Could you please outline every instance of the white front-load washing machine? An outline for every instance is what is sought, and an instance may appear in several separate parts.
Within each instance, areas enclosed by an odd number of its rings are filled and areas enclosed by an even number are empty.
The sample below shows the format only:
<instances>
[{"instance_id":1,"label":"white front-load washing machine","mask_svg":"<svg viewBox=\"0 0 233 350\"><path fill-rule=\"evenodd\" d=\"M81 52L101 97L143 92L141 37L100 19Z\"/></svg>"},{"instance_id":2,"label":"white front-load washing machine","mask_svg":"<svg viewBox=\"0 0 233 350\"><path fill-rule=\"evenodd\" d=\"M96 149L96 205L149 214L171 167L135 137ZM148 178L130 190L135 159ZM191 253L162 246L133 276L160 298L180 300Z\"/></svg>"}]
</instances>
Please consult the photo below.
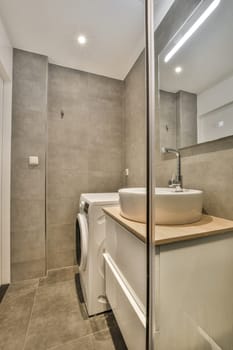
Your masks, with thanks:
<instances>
[{"instance_id":1,"label":"white front-load washing machine","mask_svg":"<svg viewBox=\"0 0 233 350\"><path fill-rule=\"evenodd\" d=\"M102 208L106 206L113 206L119 204L119 198L118 193L87 193L80 196L80 211L77 216L76 223L76 245L77 261L79 268L80 281L84 300L87 310L89 316L104 312L110 309L109 305L105 296L105 287L104 264L103 253L105 249L105 240L106 236L105 229L105 215Z\"/></svg>"}]
</instances>

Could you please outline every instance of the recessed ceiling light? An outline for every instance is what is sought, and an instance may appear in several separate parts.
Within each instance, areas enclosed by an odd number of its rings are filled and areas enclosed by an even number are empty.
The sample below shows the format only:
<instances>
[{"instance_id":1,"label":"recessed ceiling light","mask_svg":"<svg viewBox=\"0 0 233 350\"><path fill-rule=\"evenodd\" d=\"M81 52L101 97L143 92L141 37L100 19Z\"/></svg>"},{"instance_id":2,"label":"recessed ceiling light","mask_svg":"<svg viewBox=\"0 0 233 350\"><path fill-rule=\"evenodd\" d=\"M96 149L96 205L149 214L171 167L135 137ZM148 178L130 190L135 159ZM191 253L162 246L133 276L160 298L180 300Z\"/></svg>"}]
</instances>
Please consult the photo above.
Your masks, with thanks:
<instances>
[{"instance_id":1,"label":"recessed ceiling light","mask_svg":"<svg viewBox=\"0 0 233 350\"><path fill-rule=\"evenodd\" d=\"M175 72L178 74L182 72L183 68L182 70L182 67L179 66L175 68Z\"/></svg>"},{"instance_id":2,"label":"recessed ceiling light","mask_svg":"<svg viewBox=\"0 0 233 350\"><path fill-rule=\"evenodd\" d=\"M87 40L85 36L83 35L79 35L77 39L79 44L82 45L86 44Z\"/></svg>"},{"instance_id":3,"label":"recessed ceiling light","mask_svg":"<svg viewBox=\"0 0 233 350\"><path fill-rule=\"evenodd\" d=\"M219 121L218 122L218 127L220 128L224 126L224 122L225 121L221 120Z\"/></svg>"}]
</instances>

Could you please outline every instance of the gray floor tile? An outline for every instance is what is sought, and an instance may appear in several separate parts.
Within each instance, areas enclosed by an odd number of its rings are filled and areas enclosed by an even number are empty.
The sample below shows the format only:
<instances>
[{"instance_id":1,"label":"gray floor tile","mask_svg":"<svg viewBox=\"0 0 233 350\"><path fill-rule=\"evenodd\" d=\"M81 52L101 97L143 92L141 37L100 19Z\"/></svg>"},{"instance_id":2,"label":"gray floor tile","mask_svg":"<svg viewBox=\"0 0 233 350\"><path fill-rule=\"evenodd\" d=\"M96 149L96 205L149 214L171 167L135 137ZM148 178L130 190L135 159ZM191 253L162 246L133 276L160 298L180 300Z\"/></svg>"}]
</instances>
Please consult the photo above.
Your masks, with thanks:
<instances>
[{"instance_id":1,"label":"gray floor tile","mask_svg":"<svg viewBox=\"0 0 233 350\"><path fill-rule=\"evenodd\" d=\"M95 333L79 339L77 339L71 342L68 342L60 346L53 348L50 349L53 350L115 350L114 344L112 340L110 332L106 328L106 330Z\"/></svg>"},{"instance_id":2,"label":"gray floor tile","mask_svg":"<svg viewBox=\"0 0 233 350\"><path fill-rule=\"evenodd\" d=\"M38 289L34 306L33 310L32 319L36 317L41 317L49 315L55 315L59 316L59 312L64 312L68 313L73 312L79 313L79 320L82 320L80 309L78 303L78 301L74 283L71 279L70 281L61 282L40 286Z\"/></svg>"},{"instance_id":3,"label":"gray floor tile","mask_svg":"<svg viewBox=\"0 0 233 350\"><path fill-rule=\"evenodd\" d=\"M66 312L60 312L59 314L43 316L36 317L32 318L26 343L25 350L30 350L34 349L39 350L43 350L60 345L64 343L84 336L91 333L91 329L90 325L88 321L80 321L80 315L76 312L72 313Z\"/></svg>"},{"instance_id":4,"label":"gray floor tile","mask_svg":"<svg viewBox=\"0 0 233 350\"><path fill-rule=\"evenodd\" d=\"M61 282L57 282L41 285L38 289L26 342L25 350L29 350L34 349L41 350L56 346L72 340L92 333L91 326L89 320L83 320L78 303L74 281L74 279Z\"/></svg>"},{"instance_id":5,"label":"gray floor tile","mask_svg":"<svg viewBox=\"0 0 233 350\"><path fill-rule=\"evenodd\" d=\"M116 322L111 312L110 312L92 317L89 319L93 334L94 333L104 330L108 328L116 327Z\"/></svg>"},{"instance_id":6,"label":"gray floor tile","mask_svg":"<svg viewBox=\"0 0 233 350\"><path fill-rule=\"evenodd\" d=\"M97 349L106 350L115 350L115 348L111 335L110 331L107 329L104 330L93 334L93 336L94 350L99 350Z\"/></svg>"},{"instance_id":7,"label":"gray floor tile","mask_svg":"<svg viewBox=\"0 0 233 350\"><path fill-rule=\"evenodd\" d=\"M41 286L49 284L71 280L75 279L74 278L74 274L78 272L78 267L76 266L70 266L72 267L67 267L59 269L49 270L47 276L40 279L39 284L39 286Z\"/></svg>"},{"instance_id":8,"label":"gray floor tile","mask_svg":"<svg viewBox=\"0 0 233 350\"><path fill-rule=\"evenodd\" d=\"M23 349L23 347L30 318L35 295L37 286L38 286L38 281L28 281L30 282L16 283L11 285L0 306L0 350L19 350Z\"/></svg>"},{"instance_id":9,"label":"gray floor tile","mask_svg":"<svg viewBox=\"0 0 233 350\"><path fill-rule=\"evenodd\" d=\"M0 350L84 350L126 350L124 343L114 318L111 312L89 318L82 315L80 304L77 297L74 276L78 268L71 267L64 269L49 271L47 277L13 284L9 288L0 306Z\"/></svg>"},{"instance_id":10,"label":"gray floor tile","mask_svg":"<svg viewBox=\"0 0 233 350\"><path fill-rule=\"evenodd\" d=\"M6 296L4 300L5 302L5 299L16 298L16 299L21 296L24 296L31 292L35 292L37 289L39 284L39 280L37 279L33 279L31 280L27 280L20 282L11 283L8 289Z\"/></svg>"},{"instance_id":11,"label":"gray floor tile","mask_svg":"<svg viewBox=\"0 0 233 350\"><path fill-rule=\"evenodd\" d=\"M51 348L48 350L95 350L94 346L94 342L93 335L89 335L84 337L83 337L70 342L68 342L62 345Z\"/></svg>"}]
</instances>

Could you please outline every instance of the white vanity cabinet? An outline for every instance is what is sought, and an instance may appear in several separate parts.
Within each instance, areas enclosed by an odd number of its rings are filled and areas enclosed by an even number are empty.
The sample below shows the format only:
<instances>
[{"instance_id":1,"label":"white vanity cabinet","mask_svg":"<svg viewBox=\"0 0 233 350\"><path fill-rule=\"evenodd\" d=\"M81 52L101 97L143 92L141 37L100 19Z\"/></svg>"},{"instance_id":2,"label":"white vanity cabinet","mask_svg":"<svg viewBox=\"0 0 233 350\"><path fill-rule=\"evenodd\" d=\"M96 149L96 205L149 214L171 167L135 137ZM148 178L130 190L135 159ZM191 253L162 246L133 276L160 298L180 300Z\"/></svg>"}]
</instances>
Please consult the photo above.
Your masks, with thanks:
<instances>
[{"instance_id":1,"label":"white vanity cabinet","mask_svg":"<svg viewBox=\"0 0 233 350\"><path fill-rule=\"evenodd\" d=\"M159 246L159 267L160 273L157 281L159 286L159 321L158 328L159 350L185 350L189 349L206 350L233 350L233 232L218 235L205 237L198 239L165 245Z\"/></svg>"},{"instance_id":2,"label":"white vanity cabinet","mask_svg":"<svg viewBox=\"0 0 233 350\"><path fill-rule=\"evenodd\" d=\"M233 350L233 230L231 232L205 236L194 239L157 245L155 249L155 286L156 304L154 308L156 315L156 327L155 338L159 350ZM127 346L129 350L141 350L145 348L145 312L146 290L146 251L145 243L117 221L107 215L107 236L105 257L106 275L106 293Z\"/></svg>"},{"instance_id":3,"label":"white vanity cabinet","mask_svg":"<svg viewBox=\"0 0 233 350\"><path fill-rule=\"evenodd\" d=\"M107 234L106 239L106 251L104 255L106 272L106 294L126 343L129 350L142 350L145 346L145 329L146 325L145 312L146 288L146 282L145 278L146 272L146 259L145 244L125 229L114 220L107 216L106 225L106 230Z\"/></svg>"}]
</instances>

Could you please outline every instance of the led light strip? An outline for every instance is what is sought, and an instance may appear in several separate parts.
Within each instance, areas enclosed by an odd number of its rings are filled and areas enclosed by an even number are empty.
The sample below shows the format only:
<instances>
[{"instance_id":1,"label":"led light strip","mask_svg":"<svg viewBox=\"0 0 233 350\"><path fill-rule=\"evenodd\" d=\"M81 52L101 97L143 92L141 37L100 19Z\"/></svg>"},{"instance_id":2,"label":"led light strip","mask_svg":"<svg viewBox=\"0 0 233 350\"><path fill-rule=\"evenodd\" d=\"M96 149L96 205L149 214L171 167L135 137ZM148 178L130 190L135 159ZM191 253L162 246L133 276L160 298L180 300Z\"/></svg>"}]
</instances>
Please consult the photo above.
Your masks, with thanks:
<instances>
[{"instance_id":1,"label":"led light strip","mask_svg":"<svg viewBox=\"0 0 233 350\"><path fill-rule=\"evenodd\" d=\"M203 13L198 19L184 35L178 42L165 57L164 62L167 63L178 51L185 43L197 30L205 21L218 6L220 4L221 0L214 0L211 4Z\"/></svg>"}]
</instances>

